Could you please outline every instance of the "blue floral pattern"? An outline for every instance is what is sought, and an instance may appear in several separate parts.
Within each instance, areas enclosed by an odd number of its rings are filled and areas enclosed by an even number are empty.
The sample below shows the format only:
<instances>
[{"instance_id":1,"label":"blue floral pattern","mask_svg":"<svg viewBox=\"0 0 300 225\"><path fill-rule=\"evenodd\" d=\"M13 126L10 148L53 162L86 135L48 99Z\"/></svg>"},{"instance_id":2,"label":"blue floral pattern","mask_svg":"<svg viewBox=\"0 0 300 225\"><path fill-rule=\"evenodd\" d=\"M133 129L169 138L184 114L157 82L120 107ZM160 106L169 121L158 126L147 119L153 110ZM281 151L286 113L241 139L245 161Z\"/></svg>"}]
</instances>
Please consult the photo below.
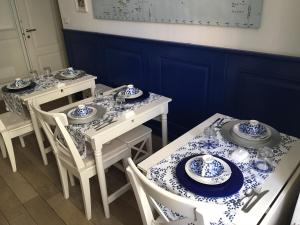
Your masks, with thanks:
<instances>
[{"instance_id":1,"label":"blue floral pattern","mask_svg":"<svg viewBox=\"0 0 300 225\"><path fill-rule=\"evenodd\" d=\"M60 80L55 77L60 71L56 71L49 75L40 75L37 80L36 78L34 81L36 84L34 88L13 93L7 92L2 92L3 99L5 103L6 107L7 110L18 114L21 116L25 117L28 115L27 114L22 101L20 98L22 96L33 93L34 92L51 88L57 86L59 83L68 84L75 81L71 80ZM31 79L29 78L25 79L24 80L28 81ZM82 78L77 78L80 79Z\"/></svg>"},{"instance_id":2,"label":"blue floral pattern","mask_svg":"<svg viewBox=\"0 0 300 225\"><path fill-rule=\"evenodd\" d=\"M177 165L182 159L195 154L211 154L230 159L230 154L238 147L231 143L230 143L223 139L219 131L219 126L213 125L217 132L218 145L207 144L205 137L201 135L197 136L188 142L186 145L181 147L169 156L150 168L146 176L161 187L176 194L198 201L209 203L207 207L213 207L214 215L209 215L209 220L211 225L231 224L236 214L237 210L242 207L243 202L238 201L244 196L245 190L251 188L255 188L261 185L271 173L263 173L253 169L251 162L257 158L257 151L254 149L246 148L250 155L250 160L246 163L234 162L242 172L244 177L244 183L240 191L231 196L218 198L210 198L197 195L185 189L177 180L175 170ZM294 142L298 140L297 138L283 134L281 134L281 144L273 148L274 155L273 162L275 168L280 162L282 158L290 149ZM180 216L165 207L161 208L171 220L176 220L180 218ZM225 117L223 123L233 120L231 117Z\"/></svg>"}]
</instances>

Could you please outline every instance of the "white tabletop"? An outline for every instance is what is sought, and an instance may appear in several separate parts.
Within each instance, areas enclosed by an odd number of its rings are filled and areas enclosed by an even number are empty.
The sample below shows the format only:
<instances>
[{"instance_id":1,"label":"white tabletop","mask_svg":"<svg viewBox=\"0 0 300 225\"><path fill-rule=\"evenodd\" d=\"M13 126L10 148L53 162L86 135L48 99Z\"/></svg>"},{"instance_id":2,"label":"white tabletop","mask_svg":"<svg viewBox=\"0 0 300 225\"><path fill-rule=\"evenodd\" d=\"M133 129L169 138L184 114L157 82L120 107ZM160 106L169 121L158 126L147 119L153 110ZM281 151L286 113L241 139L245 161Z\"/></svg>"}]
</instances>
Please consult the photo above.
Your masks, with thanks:
<instances>
[{"instance_id":1,"label":"white tabletop","mask_svg":"<svg viewBox=\"0 0 300 225\"><path fill-rule=\"evenodd\" d=\"M267 211L269 207L279 194L282 189L286 184L289 178L293 173L295 169L299 166L300 158L300 141L296 141L292 146L288 153L284 156L274 172L263 182L261 191L268 190L269 192L247 213L239 210L236 215L233 222L235 224L257 224L259 221ZM216 114L209 118L177 139L172 142L143 161L137 166L146 173L150 168L169 156L174 152L181 147L186 145L190 141L198 135L203 133L204 128L208 126L218 118L225 116L221 114Z\"/></svg>"}]
</instances>

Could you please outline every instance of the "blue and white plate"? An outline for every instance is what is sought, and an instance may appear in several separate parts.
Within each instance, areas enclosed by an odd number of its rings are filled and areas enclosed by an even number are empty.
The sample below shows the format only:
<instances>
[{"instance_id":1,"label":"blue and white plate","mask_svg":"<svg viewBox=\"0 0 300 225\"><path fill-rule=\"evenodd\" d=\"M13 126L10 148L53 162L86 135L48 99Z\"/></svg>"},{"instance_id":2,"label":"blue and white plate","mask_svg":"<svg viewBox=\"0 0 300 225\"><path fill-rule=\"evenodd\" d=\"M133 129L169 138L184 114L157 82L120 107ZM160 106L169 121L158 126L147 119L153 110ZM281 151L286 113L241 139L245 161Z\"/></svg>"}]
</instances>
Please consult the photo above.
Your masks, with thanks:
<instances>
[{"instance_id":1,"label":"blue and white plate","mask_svg":"<svg viewBox=\"0 0 300 225\"><path fill-rule=\"evenodd\" d=\"M230 178L231 174L231 170L228 164L224 161L223 160L216 157L210 156L213 159L208 161L210 162L205 162L206 160L207 155L203 155L199 156L196 156L187 161L185 165L185 170L188 176L194 180L200 183L210 185L216 185L221 184L225 182Z\"/></svg>"},{"instance_id":2,"label":"blue and white plate","mask_svg":"<svg viewBox=\"0 0 300 225\"><path fill-rule=\"evenodd\" d=\"M77 107L70 110L67 114L68 117L72 119L86 119L95 116L97 113L97 109L93 107L89 106L86 106L82 107Z\"/></svg>"},{"instance_id":3,"label":"blue and white plate","mask_svg":"<svg viewBox=\"0 0 300 225\"><path fill-rule=\"evenodd\" d=\"M136 94L130 94L129 96L128 91L126 94L126 90L119 92L118 95L120 95L124 96L125 99L132 99L137 98L143 95L143 91L139 89L137 89L138 91L134 93Z\"/></svg>"},{"instance_id":4,"label":"blue and white plate","mask_svg":"<svg viewBox=\"0 0 300 225\"><path fill-rule=\"evenodd\" d=\"M245 122L241 121L243 122L238 123L233 126L233 132L240 137L245 139L255 141L266 140L271 137L271 132L269 128L263 124L259 122L259 126L252 126L247 123L247 121Z\"/></svg>"},{"instance_id":5,"label":"blue and white plate","mask_svg":"<svg viewBox=\"0 0 300 225\"><path fill-rule=\"evenodd\" d=\"M63 71L60 73L60 77L61 76L67 79L72 79L76 77L82 73L82 71L78 70L73 70L72 72L70 71Z\"/></svg>"},{"instance_id":6,"label":"blue and white plate","mask_svg":"<svg viewBox=\"0 0 300 225\"><path fill-rule=\"evenodd\" d=\"M6 87L9 89L15 90L22 89L29 86L31 83L31 81L30 80L16 79L15 81L7 85Z\"/></svg>"}]
</instances>

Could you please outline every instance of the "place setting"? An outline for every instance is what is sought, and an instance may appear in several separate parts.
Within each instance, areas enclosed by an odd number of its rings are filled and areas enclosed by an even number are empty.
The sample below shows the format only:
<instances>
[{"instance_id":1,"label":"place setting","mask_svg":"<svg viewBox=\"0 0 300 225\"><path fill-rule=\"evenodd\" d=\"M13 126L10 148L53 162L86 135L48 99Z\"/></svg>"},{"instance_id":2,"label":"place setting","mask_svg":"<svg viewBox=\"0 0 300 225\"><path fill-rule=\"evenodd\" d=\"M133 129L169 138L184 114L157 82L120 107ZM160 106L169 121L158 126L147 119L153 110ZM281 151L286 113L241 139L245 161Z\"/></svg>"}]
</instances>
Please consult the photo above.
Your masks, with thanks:
<instances>
[{"instance_id":1,"label":"place setting","mask_svg":"<svg viewBox=\"0 0 300 225\"><path fill-rule=\"evenodd\" d=\"M144 91L136 87L132 84L130 84L128 85L116 93L114 95L115 100L118 101L119 101L125 104L134 104L134 103L142 101L150 97L150 93L146 91Z\"/></svg>"},{"instance_id":2,"label":"place setting","mask_svg":"<svg viewBox=\"0 0 300 225\"><path fill-rule=\"evenodd\" d=\"M235 164L224 158L216 155L202 154L204 155L193 155L185 158L180 161L176 167L176 175L178 180L180 184L188 190L196 194L206 197L224 197L229 196L239 191L243 184L244 177L242 173Z\"/></svg>"},{"instance_id":3,"label":"place setting","mask_svg":"<svg viewBox=\"0 0 300 225\"><path fill-rule=\"evenodd\" d=\"M85 75L86 73L82 70L75 70L71 67L68 68L64 70L59 71L55 74L55 78L59 80L72 80L77 79Z\"/></svg>"},{"instance_id":4,"label":"place setting","mask_svg":"<svg viewBox=\"0 0 300 225\"><path fill-rule=\"evenodd\" d=\"M275 146L279 144L281 139L278 131L272 127L256 120L234 120L223 124L220 130L221 135L227 140L239 146L248 148L252 148L256 149L267 146L267 147L271 147Z\"/></svg>"},{"instance_id":5,"label":"place setting","mask_svg":"<svg viewBox=\"0 0 300 225\"><path fill-rule=\"evenodd\" d=\"M28 79L16 78L14 81L2 87L2 91L5 92L12 93L16 93L33 89L36 85L36 83L30 79Z\"/></svg>"}]
</instances>

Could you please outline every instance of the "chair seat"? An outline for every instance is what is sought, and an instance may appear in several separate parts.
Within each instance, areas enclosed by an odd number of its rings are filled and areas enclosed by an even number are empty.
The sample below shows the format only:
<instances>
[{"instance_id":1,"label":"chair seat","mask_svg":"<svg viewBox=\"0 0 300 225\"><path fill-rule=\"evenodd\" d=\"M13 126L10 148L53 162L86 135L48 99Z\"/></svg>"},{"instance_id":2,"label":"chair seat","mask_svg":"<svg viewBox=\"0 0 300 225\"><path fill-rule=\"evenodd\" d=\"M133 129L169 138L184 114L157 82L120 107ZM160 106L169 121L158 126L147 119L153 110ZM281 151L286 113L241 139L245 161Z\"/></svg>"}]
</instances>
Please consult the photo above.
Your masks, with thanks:
<instances>
[{"instance_id":1,"label":"chair seat","mask_svg":"<svg viewBox=\"0 0 300 225\"><path fill-rule=\"evenodd\" d=\"M5 112L7 113L0 114L0 119L6 128L8 130L12 130L17 128L24 127L30 125L32 125L31 120L28 118L24 118L13 112Z\"/></svg>"},{"instance_id":2,"label":"chair seat","mask_svg":"<svg viewBox=\"0 0 300 225\"><path fill-rule=\"evenodd\" d=\"M119 139L127 144L131 144L135 142L136 142L142 138L146 135L147 135L151 134L152 130L149 128L143 125L141 125L136 128L124 134L117 138L119 138Z\"/></svg>"},{"instance_id":3,"label":"chair seat","mask_svg":"<svg viewBox=\"0 0 300 225\"><path fill-rule=\"evenodd\" d=\"M1 137L0 144L3 157L6 158L6 152L8 153L9 159L10 160L13 172L16 172L16 164L13 146L12 141L12 139L16 137L20 137L22 147L23 145L24 147L24 141L21 137L26 134L33 131L33 126L31 120L28 118L24 118L20 116L13 112L5 112L7 113L0 114L0 129Z\"/></svg>"},{"instance_id":4,"label":"chair seat","mask_svg":"<svg viewBox=\"0 0 300 225\"><path fill-rule=\"evenodd\" d=\"M122 152L124 152L128 151L126 144L117 139L115 139L108 144L104 144L102 150L102 155L104 164L104 166L106 162L111 160L111 159L116 157L117 154L122 155ZM88 156L83 160L85 164L87 167L94 166L95 164L94 154L92 153L86 155Z\"/></svg>"}]
</instances>

